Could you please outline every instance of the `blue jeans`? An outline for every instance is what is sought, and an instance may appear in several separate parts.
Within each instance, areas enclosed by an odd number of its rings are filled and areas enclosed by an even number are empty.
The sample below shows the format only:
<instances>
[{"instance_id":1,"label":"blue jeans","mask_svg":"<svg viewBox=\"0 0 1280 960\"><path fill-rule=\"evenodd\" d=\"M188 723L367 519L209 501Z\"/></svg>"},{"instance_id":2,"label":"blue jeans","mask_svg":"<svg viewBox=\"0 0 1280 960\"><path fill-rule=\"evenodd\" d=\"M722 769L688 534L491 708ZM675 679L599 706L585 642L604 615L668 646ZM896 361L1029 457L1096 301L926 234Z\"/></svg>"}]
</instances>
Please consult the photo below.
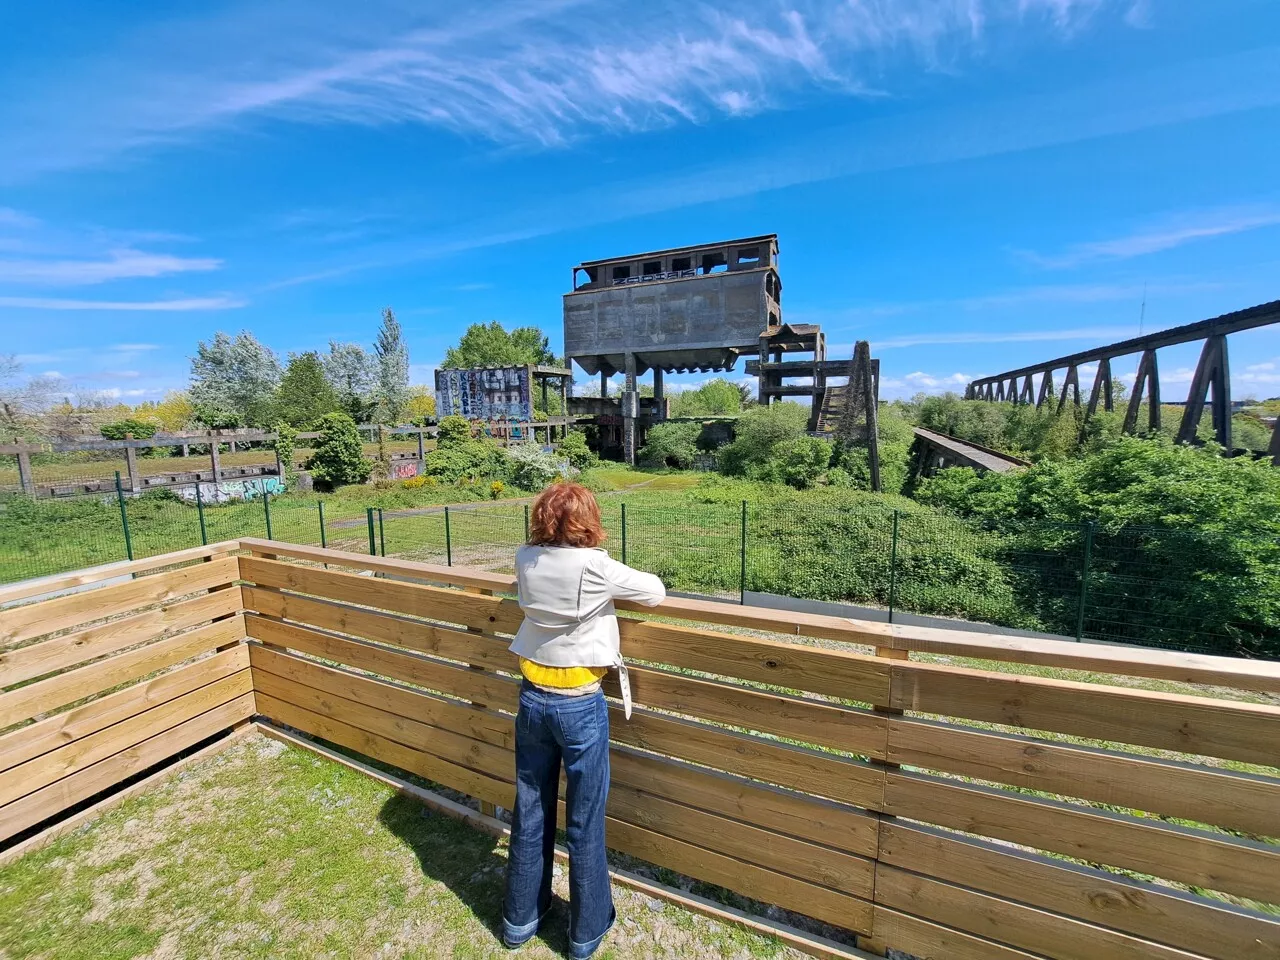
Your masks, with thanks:
<instances>
[{"instance_id":1,"label":"blue jeans","mask_svg":"<svg viewBox=\"0 0 1280 960\"><path fill-rule=\"evenodd\" d=\"M531 939L551 903L558 788L562 762L567 780L567 838L570 861L570 953L578 960L591 956L615 921L605 846L605 811L610 776L608 707L602 692L574 698L541 691L526 681L522 687L516 725L516 762L517 782L503 915L504 941L512 947Z\"/></svg>"}]
</instances>

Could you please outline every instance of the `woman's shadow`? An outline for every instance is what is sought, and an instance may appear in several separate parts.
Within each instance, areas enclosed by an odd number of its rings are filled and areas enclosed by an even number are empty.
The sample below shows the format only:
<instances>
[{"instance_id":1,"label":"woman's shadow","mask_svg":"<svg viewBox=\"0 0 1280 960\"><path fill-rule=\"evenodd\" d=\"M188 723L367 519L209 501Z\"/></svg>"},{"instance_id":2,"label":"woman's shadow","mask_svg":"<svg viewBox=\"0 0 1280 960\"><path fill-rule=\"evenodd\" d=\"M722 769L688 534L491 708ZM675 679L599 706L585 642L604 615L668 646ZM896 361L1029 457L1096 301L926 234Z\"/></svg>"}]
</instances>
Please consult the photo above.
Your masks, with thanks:
<instances>
[{"instance_id":1,"label":"woman's shadow","mask_svg":"<svg viewBox=\"0 0 1280 960\"><path fill-rule=\"evenodd\" d=\"M502 909L507 859L498 854L499 839L446 815L436 813L409 795L395 794L385 802L379 814L379 822L403 841L416 855L424 875L447 886L500 945L502 933ZM568 957L567 906L557 897L535 940L540 940L554 953Z\"/></svg>"}]
</instances>

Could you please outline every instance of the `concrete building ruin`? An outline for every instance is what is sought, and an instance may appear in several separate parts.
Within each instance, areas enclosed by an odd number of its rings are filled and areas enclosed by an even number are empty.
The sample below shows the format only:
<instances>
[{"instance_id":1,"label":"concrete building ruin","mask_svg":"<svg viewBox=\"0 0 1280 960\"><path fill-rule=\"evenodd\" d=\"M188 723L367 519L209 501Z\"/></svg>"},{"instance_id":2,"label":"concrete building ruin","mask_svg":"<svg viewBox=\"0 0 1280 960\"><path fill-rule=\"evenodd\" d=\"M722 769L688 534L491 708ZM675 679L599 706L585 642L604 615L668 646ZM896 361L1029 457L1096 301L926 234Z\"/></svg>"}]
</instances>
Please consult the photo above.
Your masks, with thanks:
<instances>
[{"instance_id":1,"label":"concrete building ruin","mask_svg":"<svg viewBox=\"0 0 1280 960\"><path fill-rule=\"evenodd\" d=\"M664 415L663 374L671 373L731 371L742 354L760 356L766 339L783 329L777 235L772 234L585 262L573 267L573 289L564 295L564 340L568 362L601 379L601 399L607 401L608 378L622 372L627 380L613 415L620 418L625 459L634 464L639 432ZM647 415L641 410L636 379L651 369L654 374L654 401Z\"/></svg>"}]
</instances>

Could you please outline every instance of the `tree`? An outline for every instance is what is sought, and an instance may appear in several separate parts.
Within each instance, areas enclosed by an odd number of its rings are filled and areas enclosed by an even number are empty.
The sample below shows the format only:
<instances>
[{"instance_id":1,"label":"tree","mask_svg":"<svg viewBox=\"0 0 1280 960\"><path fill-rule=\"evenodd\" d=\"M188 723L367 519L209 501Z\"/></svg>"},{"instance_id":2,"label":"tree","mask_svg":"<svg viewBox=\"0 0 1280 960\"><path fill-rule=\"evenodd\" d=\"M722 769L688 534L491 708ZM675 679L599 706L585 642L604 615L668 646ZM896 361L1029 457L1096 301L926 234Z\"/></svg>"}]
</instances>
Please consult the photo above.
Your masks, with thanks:
<instances>
[{"instance_id":1,"label":"tree","mask_svg":"<svg viewBox=\"0 0 1280 960\"><path fill-rule=\"evenodd\" d=\"M832 458L833 445L830 441L803 435L785 440L775 445L770 456L754 473L761 479L771 482L784 483L797 489L807 489L815 485L819 478L826 473Z\"/></svg>"},{"instance_id":2,"label":"tree","mask_svg":"<svg viewBox=\"0 0 1280 960\"><path fill-rule=\"evenodd\" d=\"M291 355L288 366L276 392L275 411L279 420L296 428L305 429L322 417L339 409L338 399L327 379L319 356L314 351Z\"/></svg>"},{"instance_id":3,"label":"tree","mask_svg":"<svg viewBox=\"0 0 1280 960\"><path fill-rule=\"evenodd\" d=\"M358 423L368 422L373 416L380 370L378 358L357 344L336 342L331 340L329 344L329 352L323 359L326 377L337 396L341 408Z\"/></svg>"},{"instance_id":4,"label":"tree","mask_svg":"<svg viewBox=\"0 0 1280 960\"><path fill-rule=\"evenodd\" d=\"M343 412L333 412L322 417L319 424L320 435L313 453L307 464L316 482L331 488L346 484L362 483L367 480L373 468L373 462L363 456L363 443L355 422Z\"/></svg>"},{"instance_id":5,"label":"tree","mask_svg":"<svg viewBox=\"0 0 1280 960\"><path fill-rule=\"evenodd\" d=\"M130 417L116 422L101 425L100 434L107 440L124 440L130 437L140 440L150 439L157 433L157 423L145 421Z\"/></svg>"},{"instance_id":6,"label":"tree","mask_svg":"<svg viewBox=\"0 0 1280 960\"><path fill-rule=\"evenodd\" d=\"M40 415L49 407L58 385L54 378L44 377L26 378L22 376L23 367L14 354L0 354L0 429L9 441L19 434L36 433L38 429Z\"/></svg>"},{"instance_id":7,"label":"tree","mask_svg":"<svg viewBox=\"0 0 1280 960\"><path fill-rule=\"evenodd\" d=\"M407 347L404 342L402 329L391 308L387 307L383 311L382 324L375 342L375 351L378 361L378 383L376 391L377 405L376 416L380 423L398 424L408 400L409 386L409 356Z\"/></svg>"},{"instance_id":8,"label":"tree","mask_svg":"<svg viewBox=\"0 0 1280 960\"><path fill-rule=\"evenodd\" d=\"M197 406L233 411L249 425L266 426L272 421L271 408L282 374L279 362L274 353L245 330L233 339L223 332L216 333L212 342L198 342L196 356L191 358L191 401Z\"/></svg>"},{"instance_id":9,"label":"tree","mask_svg":"<svg viewBox=\"0 0 1280 960\"><path fill-rule=\"evenodd\" d=\"M159 423L163 433L174 433L184 430L193 419L195 411L189 395L183 391L170 391L151 411Z\"/></svg>"},{"instance_id":10,"label":"tree","mask_svg":"<svg viewBox=\"0 0 1280 960\"><path fill-rule=\"evenodd\" d=\"M508 333L497 320L487 324L479 323L470 325L456 346L448 349L442 366L447 369L468 369L487 366L560 365L560 359L550 350L549 339L539 328L531 326L517 328Z\"/></svg>"},{"instance_id":11,"label":"tree","mask_svg":"<svg viewBox=\"0 0 1280 960\"><path fill-rule=\"evenodd\" d=\"M679 417L724 416L738 414L742 408L742 393L736 385L722 378L715 378L692 390L684 390L674 395L671 404L671 417Z\"/></svg>"},{"instance_id":12,"label":"tree","mask_svg":"<svg viewBox=\"0 0 1280 960\"><path fill-rule=\"evenodd\" d=\"M408 397L404 413L405 418L411 422L420 425L425 425L425 421L434 417L436 413L436 401L433 391L425 385L414 385L409 388Z\"/></svg>"}]
</instances>

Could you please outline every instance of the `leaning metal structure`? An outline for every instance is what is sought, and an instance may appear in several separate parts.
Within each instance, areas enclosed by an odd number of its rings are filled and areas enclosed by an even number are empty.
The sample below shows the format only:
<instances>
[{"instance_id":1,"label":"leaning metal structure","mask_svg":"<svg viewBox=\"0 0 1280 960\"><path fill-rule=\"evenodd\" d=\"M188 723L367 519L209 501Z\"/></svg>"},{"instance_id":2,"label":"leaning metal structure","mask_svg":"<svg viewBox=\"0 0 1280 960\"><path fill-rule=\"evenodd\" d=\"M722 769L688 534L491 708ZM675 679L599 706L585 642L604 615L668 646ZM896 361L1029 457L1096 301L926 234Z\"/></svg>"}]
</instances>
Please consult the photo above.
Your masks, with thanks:
<instances>
[{"instance_id":1,"label":"leaning metal structure","mask_svg":"<svg viewBox=\"0 0 1280 960\"><path fill-rule=\"evenodd\" d=\"M1156 350L1178 344L1204 341L1204 347L1190 387L1177 439L1181 443L1193 442L1206 402L1210 402L1215 438L1227 451L1232 451L1230 384L1227 335L1280 322L1280 300L1219 316L975 380L968 385L965 398L1041 406L1055 397L1054 372L1065 370L1061 392L1056 394L1058 410L1064 409L1069 390L1076 406L1082 405L1079 378L1079 365L1096 362L1098 367L1085 413L1092 416L1100 406L1109 411L1113 409L1111 360L1128 355L1141 354L1137 374L1127 406L1124 427L1127 433L1135 432L1144 397L1148 407L1148 429L1157 430L1161 423L1160 389ZM1280 466L1280 424L1271 443L1271 453ZM1040 376L1038 390L1033 380Z\"/></svg>"}]
</instances>

